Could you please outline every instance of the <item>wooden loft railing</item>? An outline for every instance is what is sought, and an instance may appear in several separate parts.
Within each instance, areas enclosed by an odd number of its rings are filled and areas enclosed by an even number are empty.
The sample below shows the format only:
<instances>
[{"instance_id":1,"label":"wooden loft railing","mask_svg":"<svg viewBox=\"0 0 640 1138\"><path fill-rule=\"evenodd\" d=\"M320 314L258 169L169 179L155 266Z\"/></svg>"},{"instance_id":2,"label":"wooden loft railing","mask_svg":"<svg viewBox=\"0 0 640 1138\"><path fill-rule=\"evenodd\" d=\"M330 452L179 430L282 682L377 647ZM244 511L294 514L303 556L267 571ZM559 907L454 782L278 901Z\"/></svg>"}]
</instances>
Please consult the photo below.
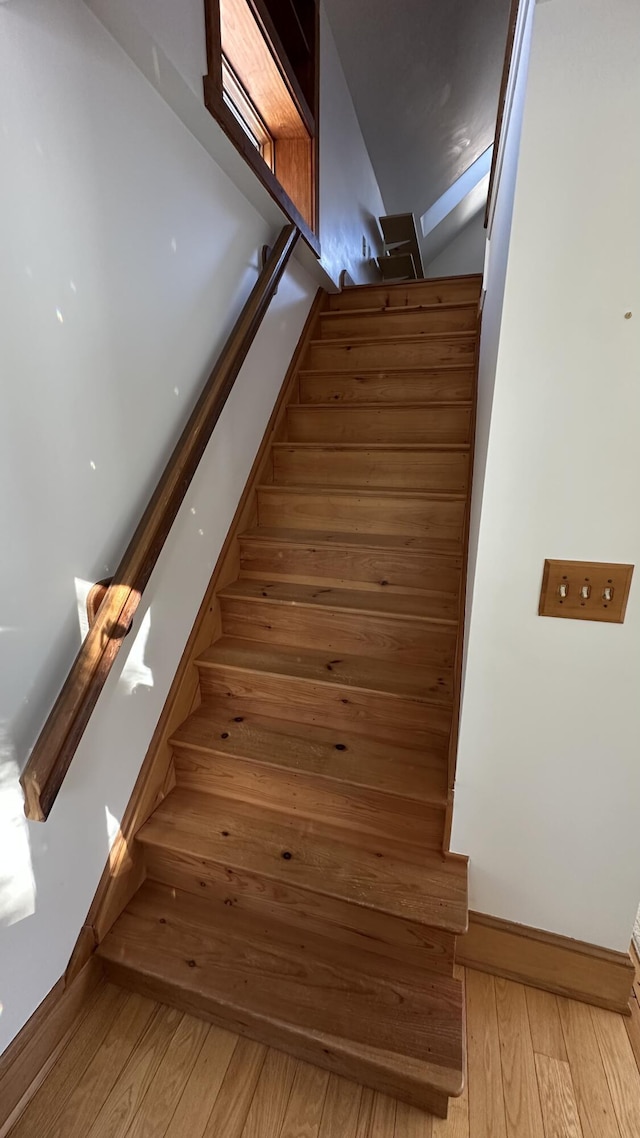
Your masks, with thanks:
<instances>
[{"instance_id":1,"label":"wooden loft railing","mask_svg":"<svg viewBox=\"0 0 640 1138\"><path fill-rule=\"evenodd\" d=\"M299 231L293 224L284 227L266 259L257 281L193 410L110 584L21 776L27 818L43 822L49 814L100 693L132 621L142 595L209 440L299 237Z\"/></svg>"}]
</instances>

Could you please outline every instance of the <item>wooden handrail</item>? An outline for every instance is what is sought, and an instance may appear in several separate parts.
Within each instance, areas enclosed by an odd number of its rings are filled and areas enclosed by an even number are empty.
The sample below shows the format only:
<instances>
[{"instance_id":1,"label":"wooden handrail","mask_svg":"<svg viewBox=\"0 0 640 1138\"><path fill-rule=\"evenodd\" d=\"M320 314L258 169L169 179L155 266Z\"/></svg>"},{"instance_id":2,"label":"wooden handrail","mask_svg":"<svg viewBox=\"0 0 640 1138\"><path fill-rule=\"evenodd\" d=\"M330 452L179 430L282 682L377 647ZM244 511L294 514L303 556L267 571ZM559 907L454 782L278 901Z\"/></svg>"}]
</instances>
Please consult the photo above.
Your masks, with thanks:
<instances>
[{"instance_id":1,"label":"wooden handrail","mask_svg":"<svg viewBox=\"0 0 640 1138\"><path fill-rule=\"evenodd\" d=\"M511 0L503 65L498 102L496 124L486 206L485 208L484 227L488 227L498 167L498 154L501 144L508 85L513 61L515 42L515 35L521 0Z\"/></svg>"},{"instance_id":2,"label":"wooden handrail","mask_svg":"<svg viewBox=\"0 0 640 1138\"><path fill-rule=\"evenodd\" d=\"M144 590L216 424L298 239L300 231L293 225L287 225L282 230L199 398L136 529L61 690L27 762L20 779L25 799L25 815L31 820L44 821L48 816L103 686L132 621Z\"/></svg>"}]
</instances>

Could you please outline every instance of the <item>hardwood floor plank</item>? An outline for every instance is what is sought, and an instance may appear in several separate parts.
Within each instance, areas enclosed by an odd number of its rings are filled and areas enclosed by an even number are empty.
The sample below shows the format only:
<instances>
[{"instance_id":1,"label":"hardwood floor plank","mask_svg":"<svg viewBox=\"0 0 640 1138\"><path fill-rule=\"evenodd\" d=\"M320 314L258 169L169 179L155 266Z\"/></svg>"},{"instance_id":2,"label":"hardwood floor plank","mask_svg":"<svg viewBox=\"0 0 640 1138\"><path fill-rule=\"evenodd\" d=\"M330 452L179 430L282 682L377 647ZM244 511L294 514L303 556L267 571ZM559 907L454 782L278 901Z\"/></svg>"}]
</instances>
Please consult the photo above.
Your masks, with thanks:
<instances>
[{"instance_id":1,"label":"hardwood floor plank","mask_svg":"<svg viewBox=\"0 0 640 1138\"><path fill-rule=\"evenodd\" d=\"M621 1138L637 1138L640 1133L640 1076L622 1016L602 1009L592 1008L591 1015L621 1136Z\"/></svg>"},{"instance_id":2,"label":"hardwood floor plank","mask_svg":"<svg viewBox=\"0 0 640 1138\"><path fill-rule=\"evenodd\" d=\"M558 996L558 1006L576 1098L584 1138L620 1138L620 1132L616 1120L613 1104L594 1029L589 1006Z\"/></svg>"},{"instance_id":3,"label":"hardwood floor plank","mask_svg":"<svg viewBox=\"0 0 640 1138\"><path fill-rule=\"evenodd\" d=\"M332 1073L328 1081L320 1129L319 1138L362 1138L357 1129L362 1096L366 1093L361 1086Z\"/></svg>"},{"instance_id":4,"label":"hardwood floor plank","mask_svg":"<svg viewBox=\"0 0 640 1138\"><path fill-rule=\"evenodd\" d=\"M368 1134L368 1138L394 1138L396 1117L396 1100L380 1092L375 1091Z\"/></svg>"},{"instance_id":5,"label":"hardwood floor plank","mask_svg":"<svg viewBox=\"0 0 640 1138\"><path fill-rule=\"evenodd\" d=\"M89 1138L121 1138L126 1132L144 1098L183 1017L183 1012L159 1004L147 1028L137 1044L116 1084L108 1096L89 1131Z\"/></svg>"},{"instance_id":6,"label":"hardwood floor plank","mask_svg":"<svg viewBox=\"0 0 640 1138\"><path fill-rule=\"evenodd\" d=\"M318 1138L330 1073L299 1060L295 1073L291 1092L279 1138Z\"/></svg>"},{"instance_id":7,"label":"hardwood floor plank","mask_svg":"<svg viewBox=\"0 0 640 1138\"><path fill-rule=\"evenodd\" d=\"M183 1092L166 1134L166 1138L202 1138L239 1038L234 1034L210 1024L205 1040L184 1088Z\"/></svg>"},{"instance_id":8,"label":"hardwood floor plank","mask_svg":"<svg viewBox=\"0 0 640 1138\"><path fill-rule=\"evenodd\" d=\"M446 1119L434 1117L432 1123L432 1138L470 1138L469 1097L468 1081L462 1095L449 1101L448 1115ZM490 1132L486 1132L485 1138L489 1136Z\"/></svg>"},{"instance_id":9,"label":"hardwood floor plank","mask_svg":"<svg viewBox=\"0 0 640 1138\"><path fill-rule=\"evenodd\" d=\"M153 1001L133 993L126 1000L105 1038L55 1123L48 1131L47 1138L85 1138L99 1111L119 1078L138 1042L154 1018L157 1006Z\"/></svg>"},{"instance_id":10,"label":"hardwood floor plank","mask_svg":"<svg viewBox=\"0 0 640 1138\"><path fill-rule=\"evenodd\" d=\"M544 1134L536 1076L533 1047L531 1038L524 986L496 977L495 984L507 1131L508 1138L544 1138Z\"/></svg>"},{"instance_id":11,"label":"hardwood floor plank","mask_svg":"<svg viewBox=\"0 0 640 1138\"><path fill-rule=\"evenodd\" d=\"M371 1123L375 1093L371 1087L363 1087L361 1097L359 1103L356 1132L356 1138L368 1138Z\"/></svg>"},{"instance_id":12,"label":"hardwood floor plank","mask_svg":"<svg viewBox=\"0 0 640 1138\"><path fill-rule=\"evenodd\" d=\"M640 1069L640 1008L634 990L634 994L630 1001L631 1016L625 1019L625 1025L632 1049L639 1069Z\"/></svg>"},{"instance_id":13,"label":"hardwood floor plank","mask_svg":"<svg viewBox=\"0 0 640 1138\"><path fill-rule=\"evenodd\" d=\"M205 1041L209 1026L204 1021L185 1014L177 1027L161 1062L151 1082L139 1109L126 1133L128 1138L164 1138L196 1061Z\"/></svg>"},{"instance_id":14,"label":"hardwood floor plank","mask_svg":"<svg viewBox=\"0 0 640 1138\"><path fill-rule=\"evenodd\" d=\"M433 1117L403 1102L398 1101L397 1105L394 1138L432 1138L433 1131L432 1127Z\"/></svg>"},{"instance_id":15,"label":"hardwood floor plank","mask_svg":"<svg viewBox=\"0 0 640 1138\"><path fill-rule=\"evenodd\" d=\"M222 1082L216 1101L202 1138L240 1138L266 1057L268 1049L263 1045L241 1037L238 1041Z\"/></svg>"},{"instance_id":16,"label":"hardwood floor plank","mask_svg":"<svg viewBox=\"0 0 640 1138\"><path fill-rule=\"evenodd\" d=\"M290 1055L270 1048L267 1054L249 1110L241 1138L278 1138L283 1122L289 1100L298 1061Z\"/></svg>"},{"instance_id":17,"label":"hardwood floor plank","mask_svg":"<svg viewBox=\"0 0 640 1138\"><path fill-rule=\"evenodd\" d=\"M494 977L466 968L467 1033L468 1043L467 1051L469 1094L469 1130L471 1138L506 1138L506 1123L495 990Z\"/></svg>"},{"instance_id":18,"label":"hardwood floor plank","mask_svg":"<svg viewBox=\"0 0 640 1138\"><path fill-rule=\"evenodd\" d=\"M11 1138L32 1138L49 1130L64 1108L69 1097L76 1088L115 1020L126 1004L128 997L126 993L114 985L104 983L98 991L96 999L48 1075L11 1132Z\"/></svg>"},{"instance_id":19,"label":"hardwood floor plank","mask_svg":"<svg viewBox=\"0 0 640 1138\"><path fill-rule=\"evenodd\" d=\"M534 1051L555 1059L566 1062L567 1055L556 995L535 988L526 987L526 996L530 1027Z\"/></svg>"},{"instance_id":20,"label":"hardwood floor plank","mask_svg":"<svg viewBox=\"0 0 640 1138\"><path fill-rule=\"evenodd\" d=\"M536 1069L544 1126L545 1138L584 1138L580 1121L569 1064L542 1053L535 1055Z\"/></svg>"}]
</instances>

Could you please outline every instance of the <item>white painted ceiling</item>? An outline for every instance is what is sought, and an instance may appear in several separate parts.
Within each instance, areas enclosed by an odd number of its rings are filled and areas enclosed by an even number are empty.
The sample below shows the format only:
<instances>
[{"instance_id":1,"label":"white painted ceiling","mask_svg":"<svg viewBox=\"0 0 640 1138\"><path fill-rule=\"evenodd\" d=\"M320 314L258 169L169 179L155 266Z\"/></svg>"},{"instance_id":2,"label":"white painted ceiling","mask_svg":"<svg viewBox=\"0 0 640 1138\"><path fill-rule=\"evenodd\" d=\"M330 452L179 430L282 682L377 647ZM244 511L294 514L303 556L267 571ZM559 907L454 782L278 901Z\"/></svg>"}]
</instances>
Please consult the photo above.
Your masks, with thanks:
<instances>
[{"instance_id":1,"label":"white painted ceiling","mask_svg":"<svg viewBox=\"0 0 640 1138\"><path fill-rule=\"evenodd\" d=\"M504 55L510 0L324 0L354 104L388 213L413 212L418 219L482 153L493 141L498 97Z\"/></svg>"}]
</instances>

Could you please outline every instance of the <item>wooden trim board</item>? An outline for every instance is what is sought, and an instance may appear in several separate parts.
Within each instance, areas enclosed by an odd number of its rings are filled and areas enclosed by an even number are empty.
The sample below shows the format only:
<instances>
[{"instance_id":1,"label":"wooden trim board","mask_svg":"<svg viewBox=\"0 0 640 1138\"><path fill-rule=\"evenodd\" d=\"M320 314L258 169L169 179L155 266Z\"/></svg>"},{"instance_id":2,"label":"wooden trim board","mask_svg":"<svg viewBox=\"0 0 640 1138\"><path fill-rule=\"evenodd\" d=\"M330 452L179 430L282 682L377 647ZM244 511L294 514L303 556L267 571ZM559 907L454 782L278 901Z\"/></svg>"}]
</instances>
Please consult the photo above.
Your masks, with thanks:
<instances>
[{"instance_id":1,"label":"wooden trim board","mask_svg":"<svg viewBox=\"0 0 640 1138\"><path fill-rule=\"evenodd\" d=\"M4 1138L36 1092L90 1003L94 990L102 978L102 965L97 957L92 957L70 982L64 975L54 986L18 1034L0 1057L0 1138Z\"/></svg>"},{"instance_id":2,"label":"wooden trim board","mask_svg":"<svg viewBox=\"0 0 640 1138\"><path fill-rule=\"evenodd\" d=\"M634 968L629 954L603 948L556 934L476 912L470 912L468 934L457 938L456 959L459 964L570 998L628 1015Z\"/></svg>"}]
</instances>

